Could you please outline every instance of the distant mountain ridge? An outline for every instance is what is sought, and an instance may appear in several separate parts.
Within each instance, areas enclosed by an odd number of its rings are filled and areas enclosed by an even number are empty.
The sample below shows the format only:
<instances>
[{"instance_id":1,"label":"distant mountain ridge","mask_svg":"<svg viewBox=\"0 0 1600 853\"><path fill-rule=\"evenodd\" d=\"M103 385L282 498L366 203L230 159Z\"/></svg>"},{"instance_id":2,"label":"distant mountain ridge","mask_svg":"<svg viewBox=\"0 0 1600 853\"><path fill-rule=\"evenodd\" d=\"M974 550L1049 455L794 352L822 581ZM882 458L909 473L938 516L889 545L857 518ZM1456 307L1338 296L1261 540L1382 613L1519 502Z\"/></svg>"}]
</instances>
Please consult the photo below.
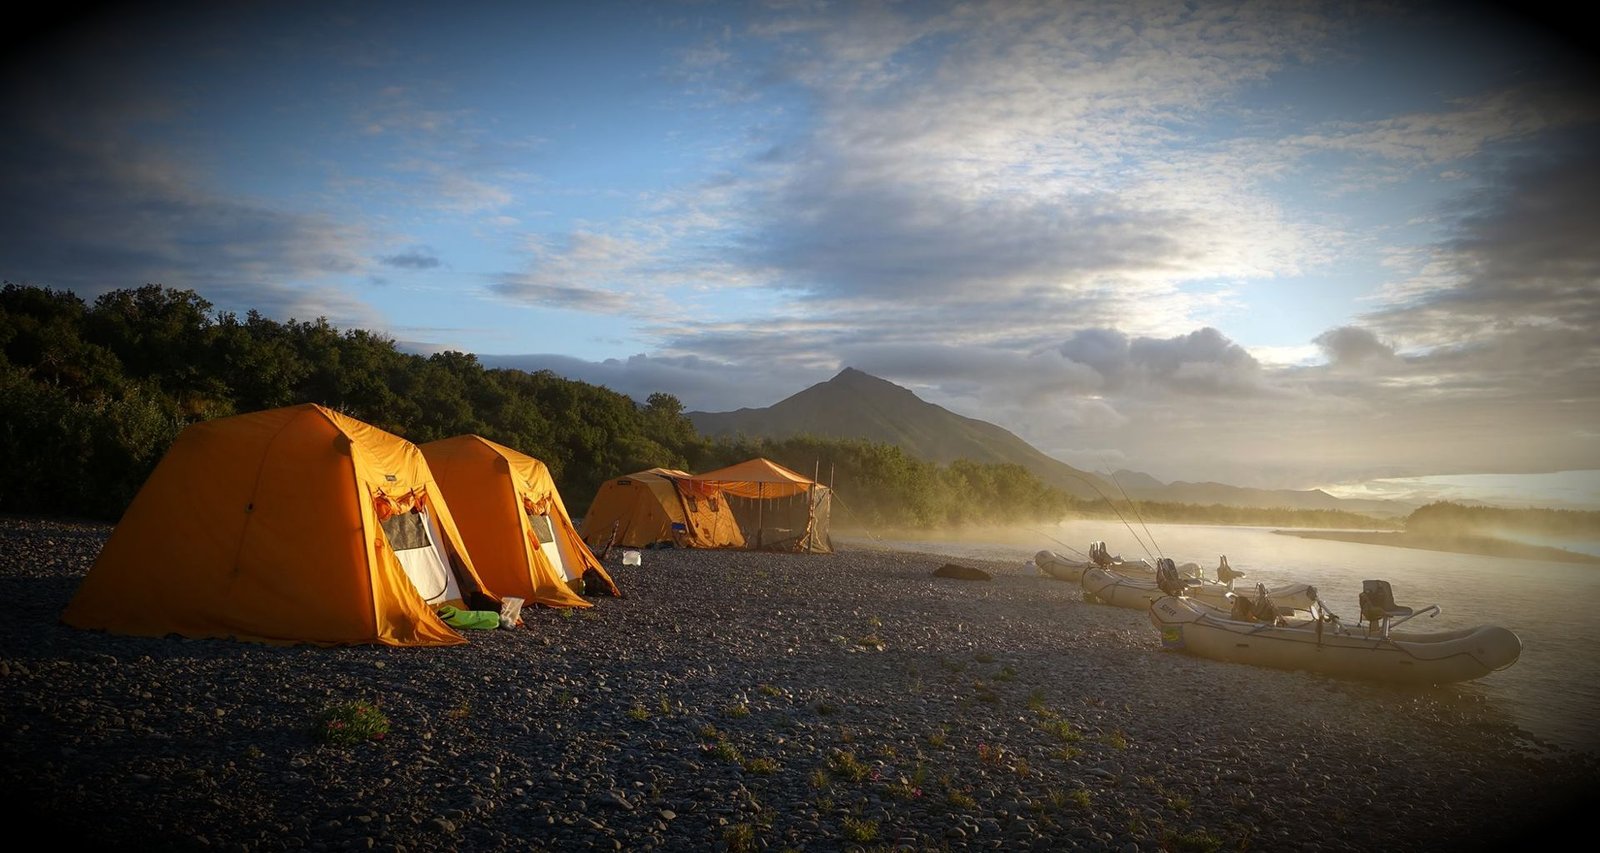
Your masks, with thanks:
<instances>
[{"instance_id":1,"label":"distant mountain ridge","mask_svg":"<svg viewBox=\"0 0 1600 853\"><path fill-rule=\"evenodd\" d=\"M961 459L990 464L1013 463L1024 467L1045 483L1084 499L1131 497L1138 500L1234 506L1340 510L1389 516L1404 515L1411 507L1385 501L1340 499L1319 490L1273 490L1246 488L1217 483L1165 483L1142 472L1119 470L1108 478L1083 471L1047 455L999 425L960 415L925 401L910 390L848 366L832 379L811 386L766 408L744 408L729 412L686 412L696 429L704 435L782 438L805 434L838 439L859 439L896 445L915 457L943 465Z\"/></svg>"},{"instance_id":2,"label":"distant mountain ridge","mask_svg":"<svg viewBox=\"0 0 1600 853\"><path fill-rule=\"evenodd\" d=\"M1396 501L1338 498L1319 489L1307 490L1277 490L1243 487L1213 482L1193 482L1179 481L1164 483L1140 472L1119 471L1112 475L1120 491L1137 500L1155 500L1190 504L1262 507L1285 507L1297 509L1315 509L1338 510L1384 516L1406 515L1413 507Z\"/></svg>"},{"instance_id":3,"label":"distant mountain ridge","mask_svg":"<svg viewBox=\"0 0 1600 853\"><path fill-rule=\"evenodd\" d=\"M991 423L962 416L918 398L912 391L848 366L832 379L807 388L767 408L746 408L722 413L686 412L698 431L706 435L781 438L804 434L828 438L861 439L895 445L916 457L943 465L961 458L982 463L1012 463L1020 465L1046 483L1079 497L1093 499L1112 488L1104 479L1047 456L1011 432Z\"/></svg>"}]
</instances>

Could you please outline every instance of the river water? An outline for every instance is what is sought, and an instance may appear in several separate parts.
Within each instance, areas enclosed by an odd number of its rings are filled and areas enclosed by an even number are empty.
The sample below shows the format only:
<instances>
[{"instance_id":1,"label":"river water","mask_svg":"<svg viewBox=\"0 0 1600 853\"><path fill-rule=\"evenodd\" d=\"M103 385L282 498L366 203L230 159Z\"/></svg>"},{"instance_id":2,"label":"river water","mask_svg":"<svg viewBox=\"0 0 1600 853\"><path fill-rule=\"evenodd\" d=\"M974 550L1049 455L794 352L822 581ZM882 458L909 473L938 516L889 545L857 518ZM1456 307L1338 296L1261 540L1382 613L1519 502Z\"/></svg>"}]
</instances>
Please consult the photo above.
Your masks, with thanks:
<instances>
[{"instance_id":1,"label":"river water","mask_svg":"<svg viewBox=\"0 0 1600 853\"><path fill-rule=\"evenodd\" d=\"M1427 632L1494 624L1513 630L1523 642L1522 656L1513 666L1474 681L1428 689L1454 692L1467 701L1482 701L1526 732L1534 743L1600 754L1600 652L1591 641L1600 622L1600 566L1455 554L1280 535L1271 528L1160 524L1126 526L1096 521L1073 521L1026 531L996 531L959 540L930 538L891 540L843 537L844 541L978 559L1026 563L1040 550L1051 550L1079 560L1091 540L1105 540L1111 553L1132 560L1158 552L1182 562L1198 562L1212 578L1220 555L1226 555L1231 567L1247 574L1235 583L1242 588L1296 582L1315 584L1323 602L1353 625L1358 614L1357 600L1364 579L1389 580L1396 603L1418 609L1438 603L1440 615L1411 619L1401 630Z\"/></svg>"}]
</instances>

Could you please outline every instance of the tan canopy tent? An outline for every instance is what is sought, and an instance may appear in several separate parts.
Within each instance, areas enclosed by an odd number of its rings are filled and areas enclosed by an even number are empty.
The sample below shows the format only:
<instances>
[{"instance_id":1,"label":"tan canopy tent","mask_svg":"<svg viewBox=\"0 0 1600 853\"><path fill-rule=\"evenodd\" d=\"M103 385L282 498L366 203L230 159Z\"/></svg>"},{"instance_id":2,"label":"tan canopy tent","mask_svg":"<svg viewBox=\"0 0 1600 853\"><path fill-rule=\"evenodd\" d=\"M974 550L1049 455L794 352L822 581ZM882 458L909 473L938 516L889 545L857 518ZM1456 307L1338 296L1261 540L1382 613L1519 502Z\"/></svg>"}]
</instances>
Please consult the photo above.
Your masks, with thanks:
<instances>
[{"instance_id":1,"label":"tan canopy tent","mask_svg":"<svg viewBox=\"0 0 1600 853\"><path fill-rule=\"evenodd\" d=\"M581 537L591 548L603 551L607 546L650 547L663 544L701 548L743 548L745 543L737 523L719 492L711 485L701 485L688 494L680 490L680 484L692 479L692 475L672 469L654 468L610 480L602 484L582 520Z\"/></svg>"},{"instance_id":2,"label":"tan canopy tent","mask_svg":"<svg viewBox=\"0 0 1600 853\"><path fill-rule=\"evenodd\" d=\"M610 596L619 594L613 581L576 532L546 465L532 457L473 434L423 444L421 449L458 518L460 528L479 572L499 594L519 596L530 602L559 607L590 607L580 595L588 576Z\"/></svg>"},{"instance_id":3,"label":"tan canopy tent","mask_svg":"<svg viewBox=\"0 0 1600 853\"><path fill-rule=\"evenodd\" d=\"M831 511L831 489L767 459L757 458L695 476L678 486L686 494L700 489L720 495L737 520L747 547L758 549L814 552L832 552L828 530Z\"/></svg>"},{"instance_id":4,"label":"tan canopy tent","mask_svg":"<svg viewBox=\"0 0 1600 853\"><path fill-rule=\"evenodd\" d=\"M268 643L454 645L465 641L434 612L445 603L469 609L498 609L499 603L476 572L445 499L422 453L411 442L324 407L308 404L218 419L190 426L182 432L135 497L62 616L69 625L126 634L153 636L227 637Z\"/></svg>"}]
</instances>

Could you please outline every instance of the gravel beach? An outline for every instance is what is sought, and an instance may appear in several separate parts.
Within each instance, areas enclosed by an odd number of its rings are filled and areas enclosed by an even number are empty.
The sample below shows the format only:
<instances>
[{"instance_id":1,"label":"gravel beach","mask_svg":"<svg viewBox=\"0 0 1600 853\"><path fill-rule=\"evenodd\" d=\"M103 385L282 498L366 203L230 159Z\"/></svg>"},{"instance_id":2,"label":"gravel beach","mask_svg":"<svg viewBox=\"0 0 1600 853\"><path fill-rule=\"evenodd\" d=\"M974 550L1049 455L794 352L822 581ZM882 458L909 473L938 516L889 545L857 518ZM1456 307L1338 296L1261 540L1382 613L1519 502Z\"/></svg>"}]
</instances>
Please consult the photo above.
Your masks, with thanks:
<instances>
[{"instance_id":1,"label":"gravel beach","mask_svg":"<svg viewBox=\"0 0 1600 853\"><path fill-rule=\"evenodd\" d=\"M134 850L718 850L962 849L1207 850L1465 850L1532 844L1575 829L1600 780L1595 757L1538 745L1469 691L1400 689L1206 661L1164 651L1143 613L1083 603L1078 586L1032 575L1020 564L957 561L992 573L992 582L931 577L948 557L861 548L825 555L645 550L640 567L607 562L625 598L599 599L589 612L525 611L525 629L469 632L469 645L443 649L272 647L227 641L120 637L63 626L58 618L109 532L109 525L0 517L0 581L13 616L0 624L0 755L6 798L49 840ZM378 704L393 726L382 742L324 746L307 733L315 715L333 703L360 699Z\"/></svg>"}]
</instances>

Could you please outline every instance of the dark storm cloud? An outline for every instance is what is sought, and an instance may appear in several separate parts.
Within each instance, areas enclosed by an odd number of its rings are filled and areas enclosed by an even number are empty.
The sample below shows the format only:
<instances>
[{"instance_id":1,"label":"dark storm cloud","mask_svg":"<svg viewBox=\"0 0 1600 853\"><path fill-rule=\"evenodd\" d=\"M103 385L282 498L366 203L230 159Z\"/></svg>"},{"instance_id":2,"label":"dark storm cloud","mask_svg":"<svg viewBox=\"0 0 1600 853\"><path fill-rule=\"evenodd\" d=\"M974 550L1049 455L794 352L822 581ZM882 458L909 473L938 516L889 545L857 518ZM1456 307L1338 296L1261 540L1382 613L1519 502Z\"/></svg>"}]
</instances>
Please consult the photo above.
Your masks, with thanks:
<instances>
[{"instance_id":1,"label":"dark storm cloud","mask_svg":"<svg viewBox=\"0 0 1600 853\"><path fill-rule=\"evenodd\" d=\"M137 90L119 65L142 43L141 34L159 30L168 17L155 16L118 19L104 10L89 9L80 17L58 17L46 40L27 44L32 49L0 58L0 103L9 118L0 142L0 275L9 281L70 290L88 299L110 290L153 283L196 291L223 310L258 309L270 317L328 318L337 322L375 324L379 317L356 297L325 288L287 284L363 270L368 263L358 250L360 230L322 216L288 212L223 195L205 184L203 158L186 159L135 141L131 128L158 125L183 110L183 102L151 97Z\"/></svg>"},{"instance_id":2,"label":"dark storm cloud","mask_svg":"<svg viewBox=\"0 0 1600 853\"><path fill-rule=\"evenodd\" d=\"M490 287L495 293L523 304L537 307L574 310L605 314L628 314L638 306L637 300L626 294L590 287L546 283L516 274L506 274Z\"/></svg>"},{"instance_id":3,"label":"dark storm cloud","mask_svg":"<svg viewBox=\"0 0 1600 853\"><path fill-rule=\"evenodd\" d=\"M850 299L945 298L982 290L1004 299L1027 287L1051 283L1080 285L1101 276L1136 274L1185 258L1184 237L1197 225L1184 214L1136 209L1110 196L1021 203L995 198L961 198L914 184L872 180L863 186L860 175L832 172L825 168L809 169L802 178L761 208L766 214L749 246L748 263L780 272L780 280L817 295Z\"/></svg>"},{"instance_id":4,"label":"dark storm cloud","mask_svg":"<svg viewBox=\"0 0 1600 853\"><path fill-rule=\"evenodd\" d=\"M718 362L692 356L683 357L635 355L625 359L608 359L596 362L555 354L527 354L523 355L484 355L479 358L485 366L530 371L549 370L561 376L606 387L642 402L655 391L672 393L691 410L722 411L745 405L769 405L831 375L829 371L785 369L754 371L743 365Z\"/></svg>"},{"instance_id":5,"label":"dark storm cloud","mask_svg":"<svg viewBox=\"0 0 1600 853\"><path fill-rule=\"evenodd\" d=\"M375 319L354 297L284 286L283 282L357 270L364 264L354 248L358 235L322 217L281 212L216 196L196 187L183 169L135 148L103 139L78 141L37 132L22 121L0 134L0 232L8 235L0 250L0 274L10 281L71 290L88 299L105 291L154 283L195 290L223 309L256 308L273 317L292 310L302 317L326 315L346 322Z\"/></svg>"},{"instance_id":6,"label":"dark storm cloud","mask_svg":"<svg viewBox=\"0 0 1600 853\"><path fill-rule=\"evenodd\" d=\"M1565 156L1524 160L1453 210L1458 214L1452 238L1438 247L1436 266L1448 275L1444 284L1401 294L1391 306L1365 315L1364 323L1405 344L1415 352L1406 358L1411 372L1490 391L1520 391L1531 382L1553 399L1595 395L1600 355L1600 259L1600 140L1590 133L1581 145L1556 150Z\"/></svg>"},{"instance_id":7,"label":"dark storm cloud","mask_svg":"<svg viewBox=\"0 0 1600 853\"><path fill-rule=\"evenodd\" d=\"M430 249L420 248L386 256L380 256L379 261L384 265L402 269L421 270L440 268L442 262Z\"/></svg>"},{"instance_id":8,"label":"dark storm cloud","mask_svg":"<svg viewBox=\"0 0 1600 853\"><path fill-rule=\"evenodd\" d=\"M1155 386L1183 394L1254 394L1266 389L1259 361L1214 328L1206 327L1187 334L1168 338L1140 337L1132 338L1114 329L1084 329L1074 333L1057 349L1065 358L1094 370L1101 378L1101 386L1108 391L1124 391L1133 386L1144 388Z\"/></svg>"},{"instance_id":9,"label":"dark storm cloud","mask_svg":"<svg viewBox=\"0 0 1600 853\"><path fill-rule=\"evenodd\" d=\"M1332 364L1358 364L1374 359L1391 359L1396 355L1393 346L1380 340L1373 331L1357 326L1342 326L1323 333L1312 340Z\"/></svg>"}]
</instances>

